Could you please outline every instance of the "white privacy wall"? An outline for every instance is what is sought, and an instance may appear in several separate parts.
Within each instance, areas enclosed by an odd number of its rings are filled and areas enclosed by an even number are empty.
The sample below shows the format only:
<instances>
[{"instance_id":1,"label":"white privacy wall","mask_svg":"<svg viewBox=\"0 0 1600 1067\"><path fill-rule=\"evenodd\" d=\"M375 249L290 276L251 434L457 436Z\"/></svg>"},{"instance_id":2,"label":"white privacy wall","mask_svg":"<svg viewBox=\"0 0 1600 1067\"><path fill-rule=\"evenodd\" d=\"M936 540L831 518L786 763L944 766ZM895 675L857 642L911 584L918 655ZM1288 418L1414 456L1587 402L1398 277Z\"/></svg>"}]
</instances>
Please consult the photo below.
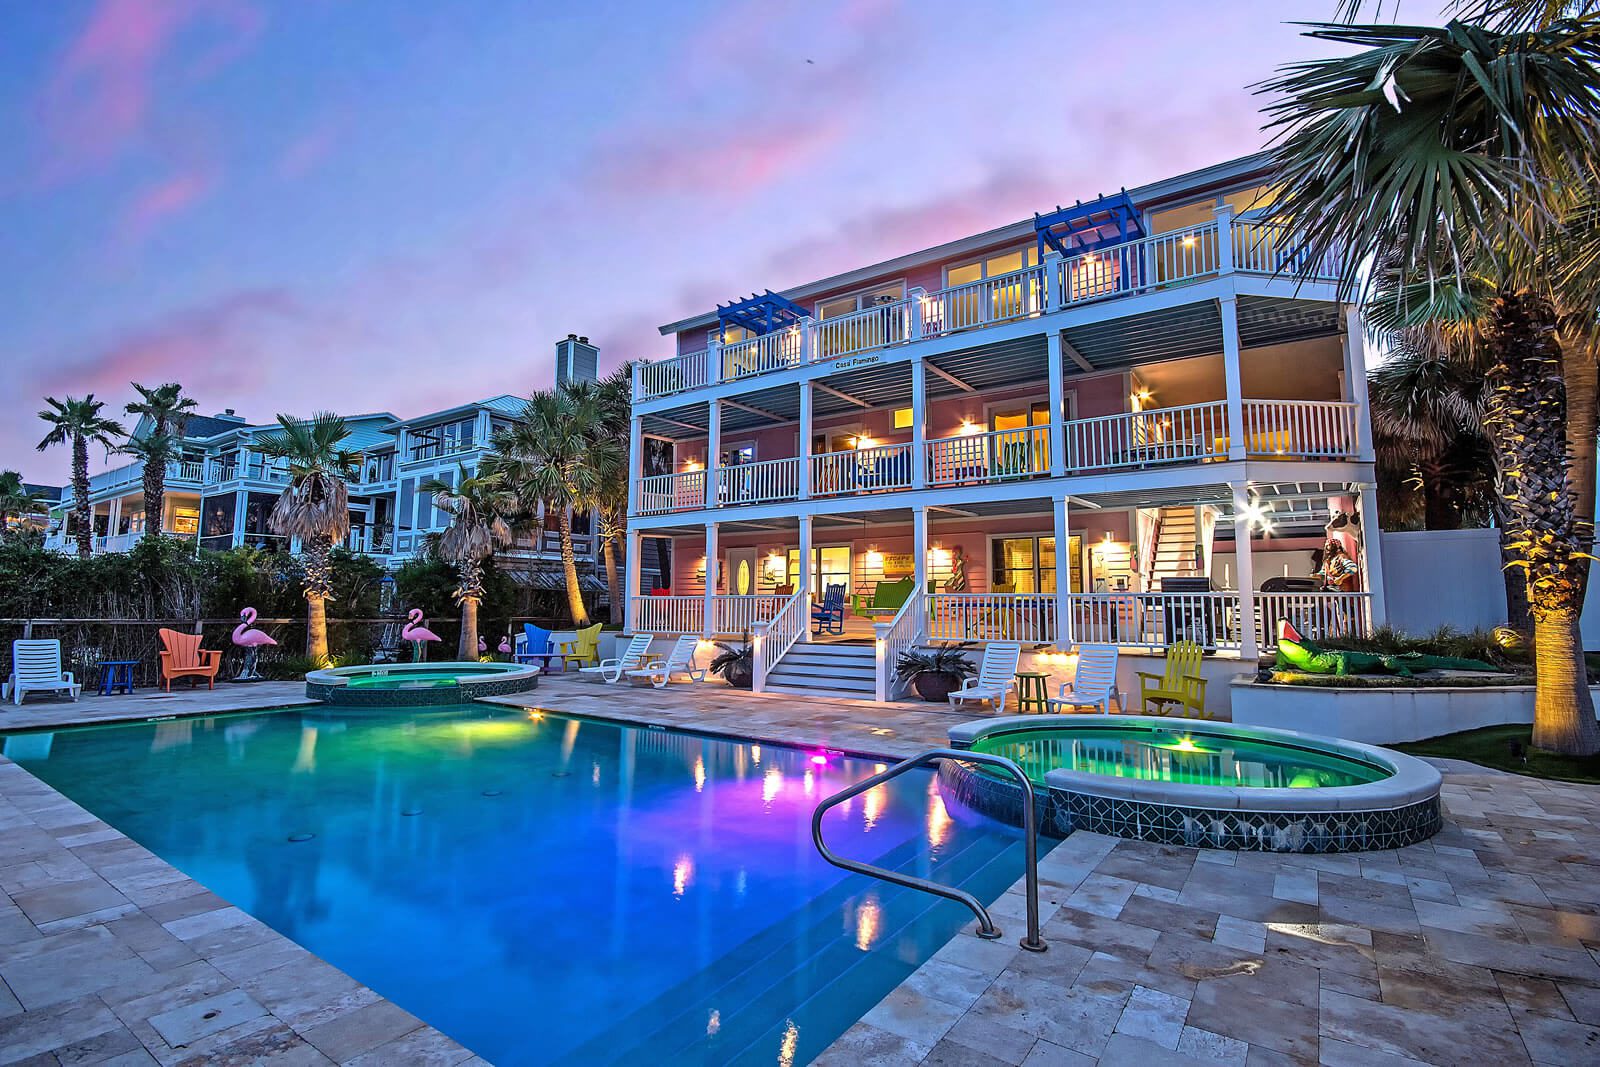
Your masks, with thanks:
<instances>
[{"instance_id":1,"label":"white privacy wall","mask_svg":"<svg viewBox=\"0 0 1600 1067\"><path fill-rule=\"evenodd\" d=\"M1468 529L1451 531L1383 532L1381 544L1389 625L1416 635L1449 625L1461 630L1486 629L1506 622L1506 607L1497 531L1490 529Z\"/></svg>"}]
</instances>

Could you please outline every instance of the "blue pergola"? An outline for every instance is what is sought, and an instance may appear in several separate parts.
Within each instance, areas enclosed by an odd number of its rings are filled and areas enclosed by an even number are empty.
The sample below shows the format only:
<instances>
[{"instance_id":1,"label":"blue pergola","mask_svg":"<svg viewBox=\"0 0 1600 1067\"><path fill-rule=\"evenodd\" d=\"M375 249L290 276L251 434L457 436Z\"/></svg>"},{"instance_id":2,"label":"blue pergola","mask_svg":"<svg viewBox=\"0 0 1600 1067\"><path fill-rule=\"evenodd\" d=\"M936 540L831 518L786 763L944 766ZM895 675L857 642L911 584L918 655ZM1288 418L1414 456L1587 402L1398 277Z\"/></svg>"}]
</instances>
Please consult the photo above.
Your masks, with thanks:
<instances>
[{"instance_id":1,"label":"blue pergola","mask_svg":"<svg viewBox=\"0 0 1600 1067\"><path fill-rule=\"evenodd\" d=\"M1038 254L1042 260L1048 248L1069 256L1128 241L1144 235L1139 213L1128 193L1124 190L1116 194L1101 197L1088 203L1080 202L1069 208L1058 207L1051 213L1034 215Z\"/></svg>"},{"instance_id":2,"label":"blue pergola","mask_svg":"<svg viewBox=\"0 0 1600 1067\"><path fill-rule=\"evenodd\" d=\"M806 311L797 304L769 290L763 294L759 294L724 305L718 305L717 311L721 328L724 334L729 326L740 326L754 335L764 335L791 325L807 315Z\"/></svg>"}]
</instances>

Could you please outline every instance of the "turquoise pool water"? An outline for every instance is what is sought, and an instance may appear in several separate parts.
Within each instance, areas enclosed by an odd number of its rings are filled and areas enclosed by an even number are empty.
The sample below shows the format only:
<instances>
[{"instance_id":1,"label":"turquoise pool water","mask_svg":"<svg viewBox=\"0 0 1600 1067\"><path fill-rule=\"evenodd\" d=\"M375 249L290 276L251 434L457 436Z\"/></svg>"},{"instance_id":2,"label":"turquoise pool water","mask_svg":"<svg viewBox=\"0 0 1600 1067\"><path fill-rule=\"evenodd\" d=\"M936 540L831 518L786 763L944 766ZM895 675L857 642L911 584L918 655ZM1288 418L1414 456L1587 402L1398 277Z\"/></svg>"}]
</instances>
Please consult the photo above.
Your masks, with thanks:
<instances>
[{"instance_id":1,"label":"turquoise pool water","mask_svg":"<svg viewBox=\"0 0 1600 1067\"><path fill-rule=\"evenodd\" d=\"M1273 742L1206 734L1201 730L1187 731L1177 725L1170 731L1080 727L1029 729L984 735L973 742L973 750L1007 757L1015 761L1036 785L1044 785L1047 771L1062 769L1127 778L1217 786L1263 788L1318 788L1357 785L1388 778L1390 771L1352 758Z\"/></svg>"},{"instance_id":2,"label":"turquoise pool water","mask_svg":"<svg viewBox=\"0 0 1600 1067\"><path fill-rule=\"evenodd\" d=\"M824 795L874 772L874 763L836 757L819 766L806 752L475 705L435 710L376 711L321 708L10 736L4 754L193 877L495 1063L805 1063L971 919L960 906L838 871L817 858L808 833L811 810ZM992 822L945 807L931 774L917 772L859 797L829 814L828 839L837 851L960 884L990 902L1019 876L1021 840Z\"/></svg>"}]
</instances>

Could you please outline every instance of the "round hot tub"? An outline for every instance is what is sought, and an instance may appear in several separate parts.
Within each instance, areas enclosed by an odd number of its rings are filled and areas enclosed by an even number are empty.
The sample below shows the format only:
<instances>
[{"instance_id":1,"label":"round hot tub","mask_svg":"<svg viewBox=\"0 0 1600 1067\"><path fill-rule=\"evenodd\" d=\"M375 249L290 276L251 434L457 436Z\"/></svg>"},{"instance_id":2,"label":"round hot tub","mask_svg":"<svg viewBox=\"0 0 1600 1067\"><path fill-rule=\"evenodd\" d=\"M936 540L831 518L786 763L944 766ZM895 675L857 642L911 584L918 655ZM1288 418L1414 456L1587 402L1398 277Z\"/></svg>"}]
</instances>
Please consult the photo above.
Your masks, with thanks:
<instances>
[{"instance_id":1,"label":"round hot tub","mask_svg":"<svg viewBox=\"0 0 1600 1067\"><path fill-rule=\"evenodd\" d=\"M306 695L310 698L344 706L419 707L463 703L482 697L527 692L537 687L539 669L533 665L486 662L407 663L403 664L380 664L327 668L306 674Z\"/></svg>"},{"instance_id":2,"label":"round hot tub","mask_svg":"<svg viewBox=\"0 0 1600 1067\"><path fill-rule=\"evenodd\" d=\"M1058 835L1084 830L1177 845L1269 851L1336 852L1395 848L1431 837L1440 828L1440 773L1421 759L1377 747L1328 737L1209 721L1126 716L1007 716L963 724L950 731L952 745L1014 759L1034 785L1041 825ZM1014 782L986 769L945 761L941 768L941 785L963 802L1009 822L1020 822L1022 791Z\"/></svg>"}]
</instances>

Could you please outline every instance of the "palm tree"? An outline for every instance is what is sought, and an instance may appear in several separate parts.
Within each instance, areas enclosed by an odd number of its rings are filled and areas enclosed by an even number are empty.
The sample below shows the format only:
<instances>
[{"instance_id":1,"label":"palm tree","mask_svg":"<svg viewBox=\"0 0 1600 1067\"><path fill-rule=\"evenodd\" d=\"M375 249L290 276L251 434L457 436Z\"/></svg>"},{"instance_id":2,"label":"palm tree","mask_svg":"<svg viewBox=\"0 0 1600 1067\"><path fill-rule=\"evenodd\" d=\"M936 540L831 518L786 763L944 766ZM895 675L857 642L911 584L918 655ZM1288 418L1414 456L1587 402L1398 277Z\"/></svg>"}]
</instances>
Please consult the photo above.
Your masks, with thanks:
<instances>
[{"instance_id":1,"label":"palm tree","mask_svg":"<svg viewBox=\"0 0 1600 1067\"><path fill-rule=\"evenodd\" d=\"M517 421L494 437L494 454L484 462L485 472L501 475L525 514L543 512L546 524L553 514L558 528L569 611L575 626L582 627L590 623L579 583L572 537L571 511L599 507L607 479L627 462L617 440L607 429L603 408L592 386L582 385L533 393Z\"/></svg>"},{"instance_id":2,"label":"palm tree","mask_svg":"<svg viewBox=\"0 0 1600 1067\"><path fill-rule=\"evenodd\" d=\"M478 655L478 611L484 595L482 565L497 548L509 545L513 537L505 516L516 508L516 499L505 489L503 477L497 474L470 475L463 464L455 485L437 478L424 481L417 490L433 496L435 506L451 515L449 526L439 535L437 545L440 556L456 565L460 579L454 595L463 612L457 658L463 661L475 660Z\"/></svg>"},{"instance_id":3,"label":"palm tree","mask_svg":"<svg viewBox=\"0 0 1600 1067\"><path fill-rule=\"evenodd\" d=\"M621 568L631 482L625 463L608 463L597 498L598 530L607 577L609 598L609 619L614 624L622 623L626 616L626 597L638 593L634 588L623 592ZM623 365L595 387L602 414L603 432L619 444L629 439L632 395L632 362Z\"/></svg>"},{"instance_id":4,"label":"palm tree","mask_svg":"<svg viewBox=\"0 0 1600 1067\"><path fill-rule=\"evenodd\" d=\"M23 482L20 472L13 470L0 471L0 534L9 530L10 520L14 516L24 520L30 516L42 513L48 508L49 502L47 495L36 489L31 489Z\"/></svg>"},{"instance_id":5,"label":"palm tree","mask_svg":"<svg viewBox=\"0 0 1600 1067\"><path fill-rule=\"evenodd\" d=\"M1363 263L1376 261L1403 280L1398 291L1433 294L1479 277L1490 279L1493 294L1483 332L1489 390L1484 424L1493 443L1516 568L1526 576L1534 632L1536 675L1535 746L1568 754L1593 754L1600 745L1579 637L1585 558L1591 539L1568 479L1567 404L1555 293L1562 284L1538 249L1565 239L1567 264L1593 263L1597 251L1567 225L1576 205L1593 204L1600 163L1600 65L1600 20L1587 16L1529 28L1476 25L1454 20L1444 27L1320 25L1308 35L1360 49L1353 54L1289 65L1262 89L1279 95L1266 109L1280 135L1275 145L1276 216L1304 239L1312 255L1343 249L1346 285L1354 286Z\"/></svg>"},{"instance_id":6,"label":"palm tree","mask_svg":"<svg viewBox=\"0 0 1600 1067\"><path fill-rule=\"evenodd\" d=\"M300 540L303 569L303 591L308 606L307 655L318 664L327 664L329 655L325 603L333 592L330 553L333 545L349 532L348 483L357 475L359 455L342 447L350 432L343 418L323 411L306 421L280 414L277 418L279 429L255 438L254 447L264 458L285 461L289 480L267 520L273 532Z\"/></svg>"},{"instance_id":7,"label":"palm tree","mask_svg":"<svg viewBox=\"0 0 1600 1067\"><path fill-rule=\"evenodd\" d=\"M152 432L142 437L129 437L116 451L135 457L142 463L144 537L159 537L163 529L166 466L180 456L180 447L177 439L173 434Z\"/></svg>"},{"instance_id":8,"label":"palm tree","mask_svg":"<svg viewBox=\"0 0 1600 1067\"><path fill-rule=\"evenodd\" d=\"M151 419L150 432L140 441L131 440L120 450L144 461L142 479L146 536L160 536L163 527L165 484L168 463L181 457L181 442L187 420L198 405L194 399L183 394L181 384L167 383L153 388L134 382L133 386L141 398L124 406L126 413ZM147 444L153 438L165 438L165 444Z\"/></svg>"},{"instance_id":9,"label":"palm tree","mask_svg":"<svg viewBox=\"0 0 1600 1067\"><path fill-rule=\"evenodd\" d=\"M71 449L71 483L74 496L72 514L76 525L75 536L79 558L87 559L91 556L93 531L89 497L88 447L91 442L98 443L110 454L126 434L120 424L102 415L105 404L90 393L81 399L68 397L63 402L51 397L44 398L48 408L37 413L51 428L36 448L41 452L54 445L69 444Z\"/></svg>"}]
</instances>

